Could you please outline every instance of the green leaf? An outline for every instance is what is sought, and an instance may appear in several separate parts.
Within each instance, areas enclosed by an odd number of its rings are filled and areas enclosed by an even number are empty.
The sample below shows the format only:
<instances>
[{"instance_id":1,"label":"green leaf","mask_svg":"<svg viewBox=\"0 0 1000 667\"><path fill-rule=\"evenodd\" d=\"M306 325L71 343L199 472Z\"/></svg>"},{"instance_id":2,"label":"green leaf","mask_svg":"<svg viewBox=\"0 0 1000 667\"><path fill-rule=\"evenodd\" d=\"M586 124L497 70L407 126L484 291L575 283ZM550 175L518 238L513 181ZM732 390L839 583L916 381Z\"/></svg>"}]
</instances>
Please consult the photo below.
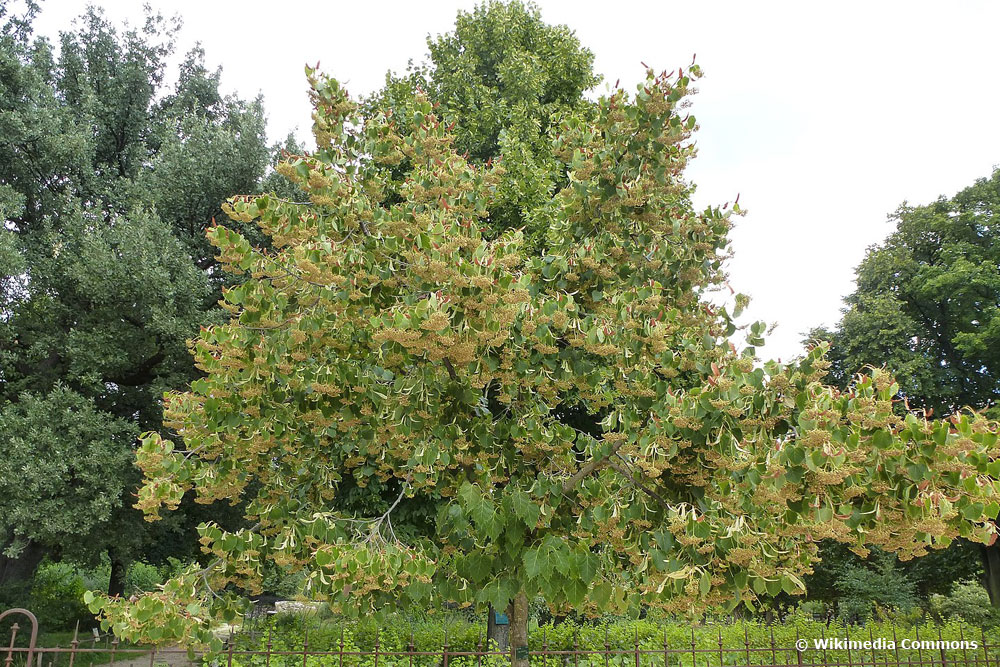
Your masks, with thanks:
<instances>
[{"instance_id":1,"label":"green leaf","mask_svg":"<svg viewBox=\"0 0 1000 667\"><path fill-rule=\"evenodd\" d=\"M492 558L482 553L473 552L467 555L464 559L469 578L474 582L479 583L486 579L490 574L492 570Z\"/></svg>"},{"instance_id":2,"label":"green leaf","mask_svg":"<svg viewBox=\"0 0 1000 667\"><path fill-rule=\"evenodd\" d=\"M703 572L699 582L699 594L703 597L707 595L711 589L711 578L709 572Z\"/></svg>"},{"instance_id":3,"label":"green leaf","mask_svg":"<svg viewBox=\"0 0 1000 667\"><path fill-rule=\"evenodd\" d=\"M597 555L587 552L582 557L578 567L577 574L581 580L588 584L593 580L597 573L599 566L599 559Z\"/></svg>"},{"instance_id":4,"label":"green leaf","mask_svg":"<svg viewBox=\"0 0 1000 667\"><path fill-rule=\"evenodd\" d=\"M788 574L782 576L780 581L782 590L786 593L791 594L798 592L798 588Z\"/></svg>"},{"instance_id":5,"label":"green leaf","mask_svg":"<svg viewBox=\"0 0 1000 667\"><path fill-rule=\"evenodd\" d=\"M528 528L534 528L537 524L540 514L540 507L531 498L529 494L520 490L515 490L511 497L513 511L517 517L523 521Z\"/></svg>"},{"instance_id":6,"label":"green leaf","mask_svg":"<svg viewBox=\"0 0 1000 667\"><path fill-rule=\"evenodd\" d=\"M602 610L606 609L613 593L613 587L607 582L600 582L594 585L591 598L597 606L598 610Z\"/></svg>"},{"instance_id":7,"label":"green leaf","mask_svg":"<svg viewBox=\"0 0 1000 667\"><path fill-rule=\"evenodd\" d=\"M984 504L980 502L975 502L963 508L962 513L965 518L971 521L978 521L983 518Z\"/></svg>"},{"instance_id":8,"label":"green leaf","mask_svg":"<svg viewBox=\"0 0 1000 667\"><path fill-rule=\"evenodd\" d=\"M566 598L569 603L574 606L580 605L586 597L587 591L587 585L578 579L572 578L567 580L563 587Z\"/></svg>"},{"instance_id":9,"label":"green leaf","mask_svg":"<svg viewBox=\"0 0 1000 667\"><path fill-rule=\"evenodd\" d=\"M529 579L540 578L547 578L551 571L551 565L547 557L542 552L538 547L529 549L524 552L523 561L525 568L525 573Z\"/></svg>"},{"instance_id":10,"label":"green leaf","mask_svg":"<svg viewBox=\"0 0 1000 667\"><path fill-rule=\"evenodd\" d=\"M496 579L487 583L476 596L476 600L481 603L488 603L492 604L494 608L502 609L506 607L513 595L510 582Z\"/></svg>"}]
</instances>

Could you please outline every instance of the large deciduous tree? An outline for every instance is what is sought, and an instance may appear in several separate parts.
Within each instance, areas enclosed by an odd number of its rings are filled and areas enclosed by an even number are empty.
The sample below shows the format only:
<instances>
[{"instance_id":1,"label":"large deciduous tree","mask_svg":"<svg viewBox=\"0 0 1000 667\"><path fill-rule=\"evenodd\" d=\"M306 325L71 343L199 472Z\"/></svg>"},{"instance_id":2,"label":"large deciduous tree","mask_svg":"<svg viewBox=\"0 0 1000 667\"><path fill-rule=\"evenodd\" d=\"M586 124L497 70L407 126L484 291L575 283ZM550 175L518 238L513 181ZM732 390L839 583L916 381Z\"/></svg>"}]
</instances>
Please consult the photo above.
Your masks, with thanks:
<instances>
[{"instance_id":1,"label":"large deciduous tree","mask_svg":"<svg viewBox=\"0 0 1000 667\"><path fill-rule=\"evenodd\" d=\"M134 435L162 425L161 393L184 386L197 376L185 343L202 325L222 320L217 303L222 277L204 231L226 197L256 188L270 159L261 104L219 95L219 73L209 73L197 48L184 61L172 91L162 84L176 26L152 14L139 29L116 30L97 10L90 10L53 46L46 38L32 39L31 24L38 7L29 2L25 17L10 17L0 8L0 211L0 421L0 445L12 484L29 483L18 492L0 493L0 588L27 581L40 556L89 558L106 551L112 557L112 589L121 590L125 565L156 540L131 505L140 477L133 464Z\"/></svg>"},{"instance_id":2,"label":"large deciduous tree","mask_svg":"<svg viewBox=\"0 0 1000 667\"><path fill-rule=\"evenodd\" d=\"M857 288L847 299L844 314L835 331L813 330L811 338L831 341L831 379L845 388L853 375L869 365L892 367L899 382L899 395L910 407L946 417L969 405L995 414L1000 387L1000 252L997 229L1000 200L1000 169L950 198L943 198L924 206L902 205L892 217L897 229L883 242L871 248L857 270ZM988 590L994 606L1000 606L1000 549L996 546L982 549Z\"/></svg>"},{"instance_id":3,"label":"large deciduous tree","mask_svg":"<svg viewBox=\"0 0 1000 667\"><path fill-rule=\"evenodd\" d=\"M691 155L695 120L681 110L699 70L695 65L672 73L649 74L633 96L619 89L590 107L563 112L547 133L551 154L567 175L565 186L527 211L525 230L490 227L491 204L512 178L528 178L517 164L472 162L457 151L451 131L421 94L389 113L357 107L337 82L310 71L317 152L292 158L278 168L309 195L307 204L267 195L231 199L227 212L242 225L255 220L271 244L259 249L236 229L218 225L208 233L225 267L248 278L224 293L231 320L203 331L194 352L205 377L167 399L166 416L177 438L147 432L137 458L146 478L137 504L153 519L192 491L204 502L245 499L254 527L232 532L210 523L201 528L202 547L215 558L139 600L91 599L107 625L122 636L163 641L203 637L213 619L231 617L235 604L225 587L256 591L268 561L304 573L309 594L346 613L440 600L509 609L512 647L526 645L527 597L541 594L553 608L600 612L647 604L678 612L756 604L761 596L800 591L822 538L834 538L862 551L874 544L912 558L961 536L984 542L995 540L997 425L971 412L940 423L892 410L897 387L884 371L861 377L845 392L821 383L828 366L820 345L794 364L754 362L764 325L753 323L742 351L727 341L737 328L728 310L708 303L708 292L721 287L733 207L693 211L683 171ZM377 481L396 490L395 502L378 516L339 511L340 492ZM429 529L400 536L393 527L395 511L413 502L438 508Z\"/></svg>"}]
</instances>

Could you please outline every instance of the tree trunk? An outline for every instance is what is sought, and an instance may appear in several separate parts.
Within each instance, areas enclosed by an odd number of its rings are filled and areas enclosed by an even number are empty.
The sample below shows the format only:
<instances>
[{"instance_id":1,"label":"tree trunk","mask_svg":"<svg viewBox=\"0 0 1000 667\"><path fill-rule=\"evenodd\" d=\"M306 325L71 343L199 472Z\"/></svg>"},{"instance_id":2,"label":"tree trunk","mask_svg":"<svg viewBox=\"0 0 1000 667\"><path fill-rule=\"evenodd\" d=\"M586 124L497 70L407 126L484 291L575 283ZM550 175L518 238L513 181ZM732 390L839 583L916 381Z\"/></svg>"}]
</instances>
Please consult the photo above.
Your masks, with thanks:
<instances>
[{"instance_id":1,"label":"tree trunk","mask_svg":"<svg viewBox=\"0 0 1000 667\"><path fill-rule=\"evenodd\" d=\"M519 592L514 599L509 607L511 663L511 667L529 667L527 634L528 616L528 601L525 592Z\"/></svg>"},{"instance_id":2,"label":"tree trunk","mask_svg":"<svg viewBox=\"0 0 1000 667\"><path fill-rule=\"evenodd\" d=\"M992 606L996 608L1000 608L1000 541L996 541L993 545L981 547L982 551L982 556L985 574L985 584L990 600Z\"/></svg>"},{"instance_id":3,"label":"tree trunk","mask_svg":"<svg viewBox=\"0 0 1000 667\"><path fill-rule=\"evenodd\" d=\"M38 567L46 554L45 549L36 542L30 541L17 558L9 558L0 551L0 590L11 593L17 598L26 597L30 590L33 577Z\"/></svg>"},{"instance_id":4,"label":"tree trunk","mask_svg":"<svg viewBox=\"0 0 1000 667\"><path fill-rule=\"evenodd\" d=\"M125 588L125 581L127 566L125 562L118 556L114 549L109 548L107 552L111 562L108 593L109 597L120 597L124 596Z\"/></svg>"}]
</instances>

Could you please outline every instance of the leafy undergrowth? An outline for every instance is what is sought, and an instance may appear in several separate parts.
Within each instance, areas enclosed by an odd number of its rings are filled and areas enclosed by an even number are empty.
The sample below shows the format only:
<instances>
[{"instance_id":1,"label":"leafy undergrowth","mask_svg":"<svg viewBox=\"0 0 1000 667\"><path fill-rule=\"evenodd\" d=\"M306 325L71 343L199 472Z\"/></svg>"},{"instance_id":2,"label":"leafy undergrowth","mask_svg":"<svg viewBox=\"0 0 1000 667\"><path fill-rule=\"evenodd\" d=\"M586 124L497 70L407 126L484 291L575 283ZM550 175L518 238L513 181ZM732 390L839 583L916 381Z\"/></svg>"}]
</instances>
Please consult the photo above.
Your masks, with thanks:
<instances>
[{"instance_id":1,"label":"leafy undergrowth","mask_svg":"<svg viewBox=\"0 0 1000 667\"><path fill-rule=\"evenodd\" d=\"M904 639L974 641L977 647L945 649L946 660L958 664L984 659L984 639L992 661L1000 651L1000 628L983 628L955 620L937 623L930 619L909 622L871 621L864 625L848 625L835 620L827 624L798 612L790 614L783 622L769 625L757 621L692 623L669 619L617 619L592 622L564 621L555 625L533 622L529 630L529 647L532 652L561 651L560 656L532 654L531 665L541 667L564 664L598 667L606 665L625 667L639 664L644 667L691 667L696 654L698 667L717 667L735 664L796 664L795 640L827 638L894 641L897 648L875 648L874 654L878 661L941 659L940 649L907 650L901 646ZM237 639L233 665L265 665L266 657L238 655L239 651L266 650L269 642L274 653L268 664L278 667L303 664L302 647L307 640L309 653L327 652L331 654L309 657L308 665L315 667L430 667L442 664L442 649L447 644L450 667L507 664L505 656L488 656L479 661L472 653L486 648L485 625L461 614L433 616L390 616L383 619L340 620L335 617L280 615ZM848 651L809 649L802 654L804 663L848 663ZM873 650L862 651L865 661L873 661ZM854 649L849 659L856 662L862 656ZM405 656L409 650L430 655ZM374 654L377 641L379 653L377 664ZM296 656L280 653L298 651Z\"/></svg>"}]
</instances>

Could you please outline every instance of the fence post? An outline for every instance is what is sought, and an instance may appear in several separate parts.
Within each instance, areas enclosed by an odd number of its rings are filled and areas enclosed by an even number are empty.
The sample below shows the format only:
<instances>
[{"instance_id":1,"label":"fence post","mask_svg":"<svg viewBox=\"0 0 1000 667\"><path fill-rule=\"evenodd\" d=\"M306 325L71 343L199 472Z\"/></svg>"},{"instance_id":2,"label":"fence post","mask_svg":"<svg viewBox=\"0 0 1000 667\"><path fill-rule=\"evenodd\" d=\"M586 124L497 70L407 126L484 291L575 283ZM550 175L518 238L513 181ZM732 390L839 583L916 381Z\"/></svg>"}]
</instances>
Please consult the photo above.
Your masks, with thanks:
<instances>
[{"instance_id":1,"label":"fence post","mask_svg":"<svg viewBox=\"0 0 1000 667\"><path fill-rule=\"evenodd\" d=\"M797 663L798 667L802 667L803 662L802 659L802 655L803 651L799 647L799 641L800 637L798 628L796 627L796 646L795 650L797 658Z\"/></svg>"},{"instance_id":2,"label":"fence post","mask_svg":"<svg viewBox=\"0 0 1000 667\"><path fill-rule=\"evenodd\" d=\"M302 653L303 657L303 667L307 667L308 651L308 627L303 614L303 649ZM231 662L229 666L231 667Z\"/></svg>"},{"instance_id":3,"label":"fence post","mask_svg":"<svg viewBox=\"0 0 1000 667\"><path fill-rule=\"evenodd\" d=\"M772 665L777 666L776 652L776 648L775 643L773 632L773 625L768 624L769 630L770 644L772 656Z\"/></svg>"},{"instance_id":4,"label":"fence post","mask_svg":"<svg viewBox=\"0 0 1000 667\"><path fill-rule=\"evenodd\" d=\"M746 666L749 667L751 663L749 640L747 627L744 621L744 642L745 646Z\"/></svg>"},{"instance_id":5,"label":"fence post","mask_svg":"<svg viewBox=\"0 0 1000 667\"><path fill-rule=\"evenodd\" d=\"M605 663L605 667L609 667L609 656L610 648L608 632L607 626L605 626L605 645L604 643L605 649L604 653Z\"/></svg>"},{"instance_id":6,"label":"fence post","mask_svg":"<svg viewBox=\"0 0 1000 667\"><path fill-rule=\"evenodd\" d=\"M29 620L31 624L31 632L27 654L26 664L30 667L33 655L35 651L38 631L38 622L36 617L31 611L21 608L12 608L0 614L0 620L9 615L14 614L20 614L26 616ZM9 649L5 662L5 667L10 667L13 658L12 656L16 635L20 626L15 622L12 626L12 631Z\"/></svg>"},{"instance_id":7,"label":"fence post","mask_svg":"<svg viewBox=\"0 0 1000 667\"><path fill-rule=\"evenodd\" d=\"M691 632L691 645L693 662L692 663L693 667L697 667L697 663L696 644L694 631L693 624L690 628Z\"/></svg>"},{"instance_id":8,"label":"fence post","mask_svg":"<svg viewBox=\"0 0 1000 667\"><path fill-rule=\"evenodd\" d=\"M640 667L639 637L638 634L638 628L636 625L635 632L634 646L635 652L634 656L635 662L635 667Z\"/></svg>"},{"instance_id":9,"label":"fence post","mask_svg":"<svg viewBox=\"0 0 1000 667\"><path fill-rule=\"evenodd\" d=\"M411 624L411 630L409 642L408 646L409 662L409 667L413 667L414 650L415 650L413 629Z\"/></svg>"},{"instance_id":10,"label":"fence post","mask_svg":"<svg viewBox=\"0 0 1000 667\"><path fill-rule=\"evenodd\" d=\"M266 647L265 667L270 667L270 662L272 651L273 643L273 639L272 635L273 625L269 623L268 630L268 639Z\"/></svg>"},{"instance_id":11,"label":"fence post","mask_svg":"<svg viewBox=\"0 0 1000 667\"><path fill-rule=\"evenodd\" d=\"M719 663L719 667L724 667L725 663L724 658L724 653L723 640L721 630L721 626L718 626L718 639L719 657L720 661Z\"/></svg>"},{"instance_id":12,"label":"fence post","mask_svg":"<svg viewBox=\"0 0 1000 667\"><path fill-rule=\"evenodd\" d=\"M478 636L476 656L477 658L477 667L482 667L483 641L482 629L480 628Z\"/></svg>"},{"instance_id":13,"label":"fence post","mask_svg":"<svg viewBox=\"0 0 1000 667\"><path fill-rule=\"evenodd\" d=\"M444 639L444 644L442 654L443 667L448 667L448 648L449 650L448 641L448 629L446 625Z\"/></svg>"},{"instance_id":14,"label":"fence post","mask_svg":"<svg viewBox=\"0 0 1000 667\"><path fill-rule=\"evenodd\" d=\"M15 622L12 625L11 630L12 634L11 635L10 644L7 656L5 660L5 667L10 667L13 660L12 654L15 641L17 633L19 629L19 624Z\"/></svg>"},{"instance_id":15,"label":"fence post","mask_svg":"<svg viewBox=\"0 0 1000 667\"><path fill-rule=\"evenodd\" d=\"M941 660L942 667L946 667L947 663L947 657L940 626L938 628L939 641L939 645Z\"/></svg>"},{"instance_id":16,"label":"fence post","mask_svg":"<svg viewBox=\"0 0 1000 667\"><path fill-rule=\"evenodd\" d=\"M375 641L374 648L374 667L378 667L379 654L380 642L380 631L378 627L376 627Z\"/></svg>"},{"instance_id":17,"label":"fence post","mask_svg":"<svg viewBox=\"0 0 1000 667\"><path fill-rule=\"evenodd\" d=\"M69 663L69 667L73 667L75 656L78 646L78 641L79 621L78 619L75 626L73 638L70 644L71 648Z\"/></svg>"}]
</instances>

